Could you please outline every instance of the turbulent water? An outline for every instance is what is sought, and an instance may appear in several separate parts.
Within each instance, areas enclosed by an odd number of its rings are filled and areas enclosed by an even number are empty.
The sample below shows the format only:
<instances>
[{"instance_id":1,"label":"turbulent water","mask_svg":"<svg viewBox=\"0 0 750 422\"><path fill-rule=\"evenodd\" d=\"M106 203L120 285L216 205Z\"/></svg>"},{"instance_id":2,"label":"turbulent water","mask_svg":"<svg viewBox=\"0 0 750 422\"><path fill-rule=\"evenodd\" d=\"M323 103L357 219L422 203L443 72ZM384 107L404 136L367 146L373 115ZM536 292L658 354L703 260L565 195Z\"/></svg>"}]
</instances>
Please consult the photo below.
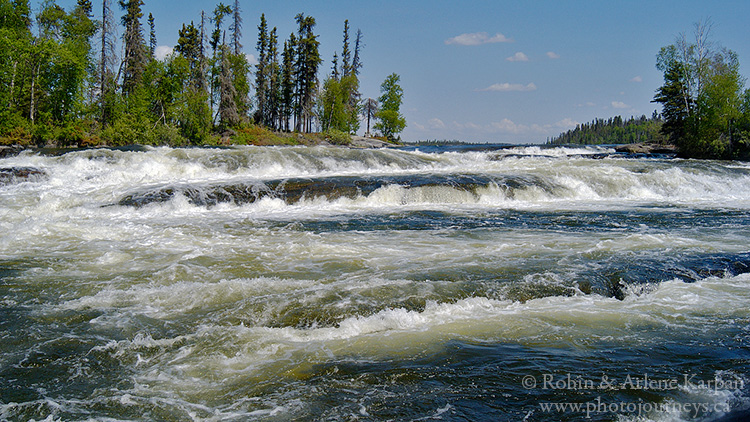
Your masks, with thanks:
<instances>
[{"instance_id":1,"label":"turbulent water","mask_svg":"<svg viewBox=\"0 0 750 422\"><path fill-rule=\"evenodd\" d=\"M665 156L627 156L608 149L469 146L369 150L317 147L202 149L143 148L86 150L57 154L25 153L0 162L0 420L286 421L290 420L363 421L533 421L566 420L636 421L727 420L744 416L750 404L750 163L680 160Z\"/></svg>"}]
</instances>

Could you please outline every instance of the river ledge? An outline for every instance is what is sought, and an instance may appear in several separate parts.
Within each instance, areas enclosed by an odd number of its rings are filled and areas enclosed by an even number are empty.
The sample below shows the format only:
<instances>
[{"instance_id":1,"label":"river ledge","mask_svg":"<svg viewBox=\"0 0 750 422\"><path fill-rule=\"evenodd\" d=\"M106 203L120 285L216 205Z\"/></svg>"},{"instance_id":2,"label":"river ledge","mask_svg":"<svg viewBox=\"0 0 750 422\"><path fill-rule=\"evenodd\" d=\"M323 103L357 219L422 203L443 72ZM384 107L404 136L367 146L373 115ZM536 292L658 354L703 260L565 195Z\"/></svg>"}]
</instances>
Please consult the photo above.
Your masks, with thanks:
<instances>
[{"instance_id":1,"label":"river ledge","mask_svg":"<svg viewBox=\"0 0 750 422\"><path fill-rule=\"evenodd\" d=\"M363 149L372 149L397 147L403 145L387 142L376 138L352 135L348 144L332 143L325 139L306 137L300 134L299 136L301 142L297 145L310 146L320 146L343 147ZM87 147L59 147L55 145L48 145L44 147L32 147L17 145L4 146L0 146L0 159L17 155L26 150L35 151L54 155L63 151L67 152L73 150L79 149L102 148L132 149L136 150L140 147L136 145L122 146L116 146L102 145ZM615 150L620 153L639 154L672 154L677 153L677 149L674 145L650 143L634 143L615 146ZM230 139L217 147L224 147L239 146L242 144L233 144ZM269 144L264 146L269 146L288 145L288 144Z\"/></svg>"}]
</instances>

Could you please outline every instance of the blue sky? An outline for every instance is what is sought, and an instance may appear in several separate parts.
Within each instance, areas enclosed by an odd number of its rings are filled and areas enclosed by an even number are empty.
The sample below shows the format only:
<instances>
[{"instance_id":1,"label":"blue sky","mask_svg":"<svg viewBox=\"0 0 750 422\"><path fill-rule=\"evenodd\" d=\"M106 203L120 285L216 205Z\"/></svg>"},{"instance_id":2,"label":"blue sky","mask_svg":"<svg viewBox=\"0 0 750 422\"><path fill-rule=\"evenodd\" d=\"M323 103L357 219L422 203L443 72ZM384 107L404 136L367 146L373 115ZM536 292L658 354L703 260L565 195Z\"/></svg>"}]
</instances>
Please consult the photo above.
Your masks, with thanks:
<instances>
[{"instance_id":1,"label":"blue sky","mask_svg":"<svg viewBox=\"0 0 750 422\"><path fill-rule=\"evenodd\" d=\"M360 28L363 33L361 91L364 97L379 97L379 86L389 73L399 73L404 93L403 113L408 125L402 136L403 140L450 139L479 142L536 143L598 117L650 115L658 106L650 102L663 77L655 68L655 57L660 47L670 44L681 31L691 35L694 23L711 18L713 41L738 53L744 76L750 64L750 2L746 0L594 1L538 0L534 1L472 0L461 1L359 0L257 1L241 0L245 54L256 56L257 27L261 13L265 13L270 28L276 26L282 42L295 28L294 16L300 12L316 18L322 58L321 79L329 71L334 51L341 53L343 22L348 18L353 34ZM201 9L210 17L216 3L193 0L171 1L144 0L144 15L154 14L159 46L175 46L181 24L200 20ZM58 0L67 10L76 0ZM94 6L98 18L100 5Z\"/></svg>"}]
</instances>

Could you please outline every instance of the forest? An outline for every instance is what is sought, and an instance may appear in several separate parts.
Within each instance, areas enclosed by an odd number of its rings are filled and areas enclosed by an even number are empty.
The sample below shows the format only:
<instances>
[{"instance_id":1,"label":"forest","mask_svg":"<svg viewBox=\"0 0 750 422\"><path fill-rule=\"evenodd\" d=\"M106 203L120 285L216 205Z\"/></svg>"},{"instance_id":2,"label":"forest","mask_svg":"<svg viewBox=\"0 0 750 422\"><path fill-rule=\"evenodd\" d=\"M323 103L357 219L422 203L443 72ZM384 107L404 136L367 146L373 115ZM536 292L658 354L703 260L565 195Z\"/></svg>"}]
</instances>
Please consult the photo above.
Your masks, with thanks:
<instances>
[{"instance_id":1,"label":"forest","mask_svg":"<svg viewBox=\"0 0 750 422\"><path fill-rule=\"evenodd\" d=\"M666 141L666 137L661 132L662 118L655 112L650 119L643 115L639 118L632 117L626 120L619 116L607 119L598 118L589 123L578 124L575 129L568 131L548 140L546 144L555 145L567 145L571 144L586 145L606 145L636 143L662 143Z\"/></svg>"},{"instance_id":2,"label":"forest","mask_svg":"<svg viewBox=\"0 0 750 422\"><path fill-rule=\"evenodd\" d=\"M344 22L341 54L334 53L332 71L319 82L321 62L315 17L299 14L294 18L298 29L281 42L276 27L271 28L263 14L257 27L257 63L251 65L243 50L243 20L239 0L230 5L219 3L210 14L203 12L194 21L182 24L173 53L162 60L156 59L156 23L152 14L145 16L143 0L102 0L100 19L95 19L92 0L78 0L70 12L63 9L52 0L46 0L34 16L28 0L0 0L0 145L46 146L81 146L145 144L156 145L278 144L326 141L345 144L366 120L368 133L376 130L384 139L397 140L406 123L400 111L403 93L396 73L385 78L378 99L362 98L358 78L361 68L362 32L351 33L348 20Z\"/></svg>"}]
</instances>

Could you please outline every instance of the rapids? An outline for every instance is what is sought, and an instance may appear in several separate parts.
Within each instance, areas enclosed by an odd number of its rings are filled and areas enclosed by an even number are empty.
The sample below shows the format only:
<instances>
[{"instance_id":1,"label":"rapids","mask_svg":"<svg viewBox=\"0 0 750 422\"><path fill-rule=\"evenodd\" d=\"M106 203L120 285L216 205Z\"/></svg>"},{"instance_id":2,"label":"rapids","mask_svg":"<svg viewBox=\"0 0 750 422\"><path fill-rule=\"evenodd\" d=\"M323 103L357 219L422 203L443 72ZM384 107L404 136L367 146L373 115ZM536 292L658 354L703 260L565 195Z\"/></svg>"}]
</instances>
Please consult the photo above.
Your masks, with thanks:
<instances>
[{"instance_id":1,"label":"rapids","mask_svg":"<svg viewBox=\"0 0 750 422\"><path fill-rule=\"evenodd\" d=\"M0 161L0 420L96 421L487 420L709 421L745 414L750 407L747 384L750 373L750 164L741 162L679 160L669 156L628 156L607 148L558 148L471 145L456 147L410 147L372 150L323 147L147 148L81 150L51 154L27 152Z\"/></svg>"}]
</instances>

